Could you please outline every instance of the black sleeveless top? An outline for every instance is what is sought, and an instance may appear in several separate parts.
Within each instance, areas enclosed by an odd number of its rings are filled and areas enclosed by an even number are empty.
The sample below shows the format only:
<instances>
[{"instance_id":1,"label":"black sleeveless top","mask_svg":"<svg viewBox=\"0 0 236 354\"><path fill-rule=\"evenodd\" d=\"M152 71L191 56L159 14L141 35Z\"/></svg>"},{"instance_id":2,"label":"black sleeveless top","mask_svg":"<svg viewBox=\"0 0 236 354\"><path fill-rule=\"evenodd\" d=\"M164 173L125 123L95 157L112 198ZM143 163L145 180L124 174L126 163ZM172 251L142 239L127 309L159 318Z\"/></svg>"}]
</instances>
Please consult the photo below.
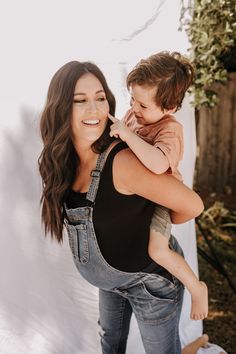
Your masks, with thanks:
<instances>
[{"instance_id":1,"label":"black sleeveless top","mask_svg":"<svg viewBox=\"0 0 236 354\"><path fill-rule=\"evenodd\" d=\"M127 195L118 192L114 186L112 169L114 156L121 150L128 147L125 143L118 143L110 152L107 158L102 172L94 207L93 216L93 223L97 239L102 255L109 264L119 270L130 272L146 271L148 272L157 272L157 268L162 268L152 261L147 252L149 236L149 229L152 215L156 204L148 200L135 194ZM74 208L86 206L90 203L86 199L86 193L76 192L70 189L66 202L68 208Z\"/></svg>"}]
</instances>

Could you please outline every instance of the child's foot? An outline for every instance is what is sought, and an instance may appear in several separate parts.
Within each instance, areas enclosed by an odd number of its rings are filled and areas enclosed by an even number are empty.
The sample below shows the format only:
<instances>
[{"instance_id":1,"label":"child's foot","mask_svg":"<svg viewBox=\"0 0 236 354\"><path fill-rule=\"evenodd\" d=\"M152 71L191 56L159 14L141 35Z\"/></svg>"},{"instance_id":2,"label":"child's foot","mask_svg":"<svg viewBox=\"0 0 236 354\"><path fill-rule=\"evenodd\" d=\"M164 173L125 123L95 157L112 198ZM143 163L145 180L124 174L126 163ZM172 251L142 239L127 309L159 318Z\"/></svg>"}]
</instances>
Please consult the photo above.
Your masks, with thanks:
<instances>
[{"instance_id":1,"label":"child's foot","mask_svg":"<svg viewBox=\"0 0 236 354\"><path fill-rule=\"evenodd\" d=\"M200 280L198 289L195 289L194 293L191 294L192 298L191 314L190 317L193 320L201 320L207 317L208 313L208 292L206 284Z\"/></svg>"},{"instance_id":2,"label":"child's foot","mask_svg":"<svg viewBox=\"0 0 236 354\"><path fill-rule=\"evenodd\" d=\"M198 338L194 341L190 343L182 349L182 354L196 354L199 348L206 346L209 340L209 338L207 334L203 334L202 336Z\"/></svg>"},{"instance_id":3,"label":"child's foot","mask_svg":"<svg viewBox=\"0 0 236 354\"><path fill-rule=\"evenodd\" d=\"M209 337L207 334L203 334L202 336L198 338L199 342L200 345L201 343L201 347L205 348L208 347Z\"/></svg>"}]
</instances>

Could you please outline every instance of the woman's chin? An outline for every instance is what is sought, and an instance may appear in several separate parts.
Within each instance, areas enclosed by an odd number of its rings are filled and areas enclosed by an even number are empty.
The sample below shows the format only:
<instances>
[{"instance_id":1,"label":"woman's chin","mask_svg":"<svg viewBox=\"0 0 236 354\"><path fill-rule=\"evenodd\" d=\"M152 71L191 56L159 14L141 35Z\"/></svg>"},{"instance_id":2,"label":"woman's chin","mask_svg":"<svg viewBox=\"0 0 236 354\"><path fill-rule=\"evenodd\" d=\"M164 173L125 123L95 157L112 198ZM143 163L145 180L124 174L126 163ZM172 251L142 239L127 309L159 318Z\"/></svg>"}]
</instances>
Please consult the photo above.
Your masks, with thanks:
<instances>
[{"instance_id":1,"label":"woman's chin","mask_svg":"<svg viewBox=\"0 0 236 354\"><path fill-rule=\"evenodd\" d=\"M98 132L100 133L93 132L95 133L91 133L85 134L87 135L83 137L83 140L89 142L87 143L92 144L99 139L103 132Z\"/></svg>"},{"instance_id":2,"label":"woman's chin","mask_svg":"<svg viewBox=\"0 0 236 354\"><path fill-rule=\"evenodd\" d=\"M74 135L75 139L73 139L79 143L82 142L87 144L90 145L92 144L100 138L104 132L106 125L104 124L96 127L86 127L86 126L81 129L81 127L76 131L74 131Z\"/></svg>"}]
</instances>

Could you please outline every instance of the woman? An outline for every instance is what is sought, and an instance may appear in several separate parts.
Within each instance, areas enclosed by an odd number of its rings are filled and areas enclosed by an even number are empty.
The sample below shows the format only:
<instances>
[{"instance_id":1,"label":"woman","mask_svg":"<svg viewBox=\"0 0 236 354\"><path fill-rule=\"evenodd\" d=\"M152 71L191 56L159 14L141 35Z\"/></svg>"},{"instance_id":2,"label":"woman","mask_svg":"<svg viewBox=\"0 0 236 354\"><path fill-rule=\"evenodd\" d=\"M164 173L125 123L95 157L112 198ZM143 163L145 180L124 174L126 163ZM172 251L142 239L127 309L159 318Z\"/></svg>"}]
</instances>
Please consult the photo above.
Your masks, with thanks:
<instances>
[{"instance_id":1,"label":"woman","mask_svg":"<svg viewBox=\"0 0 236 354\"><path fill-rule=\"evenodd\" d=\"M88 62L73 62L66 63L54 76L49 87L46 105L41 117L40 125L44 148L39 159L39 168L43 183L42 206L42 220L45 226L45 233L50 232L51 236L62 242L63 224L67 228L70 245L76 266L85 279L99 288L99 319L102 349L104 354L125 353L131 315L133 311L138 323L145 350L147 354L181 353L178 331L178 326L183 294L183 286L179 281L149 258L147 251L149 227L155 203L161 204L172 210L172 223L182 223L196 216L202 211L203 205L198 195L170 176L153 174L143 166L125 144L109 136L111 122L108 118L108 114L115 115L115 100L102 73L96 65ZM172 236L169 246L181 254L183 254L176 240Z\"/></svg>"}]
</instances>

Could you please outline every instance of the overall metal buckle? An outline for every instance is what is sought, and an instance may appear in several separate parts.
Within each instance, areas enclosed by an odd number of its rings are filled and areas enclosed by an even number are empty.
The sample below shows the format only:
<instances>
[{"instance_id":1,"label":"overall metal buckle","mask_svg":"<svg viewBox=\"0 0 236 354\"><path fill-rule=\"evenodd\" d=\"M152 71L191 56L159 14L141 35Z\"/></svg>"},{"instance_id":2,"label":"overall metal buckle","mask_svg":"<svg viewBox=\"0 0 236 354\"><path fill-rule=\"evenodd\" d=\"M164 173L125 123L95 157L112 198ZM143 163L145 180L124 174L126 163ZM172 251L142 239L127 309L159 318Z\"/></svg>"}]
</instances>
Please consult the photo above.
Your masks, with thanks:
<instances>
[{"instance_id":1,"label":"overall metal buckle","mask_svg":"<svg viewBox=\"0 0 236 354\"><path fill-rule=\"evenodd\" d=\"M90 176L92 177L99 178L101 173L101 171L99 170L95 170L97 169L93 170L90 172Z\"/></svg>"}]
</instances>

